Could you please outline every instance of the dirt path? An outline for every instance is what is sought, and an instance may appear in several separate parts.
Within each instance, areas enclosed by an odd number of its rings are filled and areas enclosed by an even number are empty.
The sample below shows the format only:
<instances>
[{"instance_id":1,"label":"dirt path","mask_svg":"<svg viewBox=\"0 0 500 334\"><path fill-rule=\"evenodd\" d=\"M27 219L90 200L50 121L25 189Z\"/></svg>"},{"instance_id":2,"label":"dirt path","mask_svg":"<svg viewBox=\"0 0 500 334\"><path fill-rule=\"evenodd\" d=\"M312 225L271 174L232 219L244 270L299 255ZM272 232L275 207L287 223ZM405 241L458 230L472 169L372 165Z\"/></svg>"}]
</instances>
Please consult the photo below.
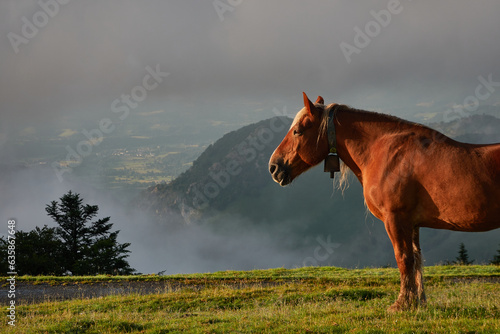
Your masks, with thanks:
<instances>
[{"instance_id":1,"label":"dirt path","mask_svg":"<svg viewBox=\"0 0 500 334\"><path fill-rule=\"evenodd\" d=\"M237 289L252 286L266 286L280 284L275 282L241 283L216 282L206 283L187 283L166 280L164 281L132 281L110 282L78 283L52 284L46 283L34 284L27 282L18 282L16 285L15 299L17 305L22 305L36 303L74 299L83 299L96 298L111 295L118 295L139 294L141 295L166 293L176 291L180 289L187 289L198 290L208 285L222 285ZM10 300L4 286L0 294L0 305L7 305Z\"/></svg>"},{"instance_id":2,"label":"dirt path","mask_svg":"<svg viewBox=\"0 0 500 334\"><path fill-rule=\"evenodd\" d=\"M35 284L20 282L16 284L16 304L22 305L25 304L72 299L82 299L95 298L103 296L112 295L143 294L150 294L170 292L183 288L199 289L201 286L194 284L188 285L176 282L160 281L133 281L129 282L125 281L123 282L113 282L77 283L72 283L52 285L47 283ZM0 303L5 306L9 300L6 291L2 291L0 298Z\"/></svg>"}]
</instances>

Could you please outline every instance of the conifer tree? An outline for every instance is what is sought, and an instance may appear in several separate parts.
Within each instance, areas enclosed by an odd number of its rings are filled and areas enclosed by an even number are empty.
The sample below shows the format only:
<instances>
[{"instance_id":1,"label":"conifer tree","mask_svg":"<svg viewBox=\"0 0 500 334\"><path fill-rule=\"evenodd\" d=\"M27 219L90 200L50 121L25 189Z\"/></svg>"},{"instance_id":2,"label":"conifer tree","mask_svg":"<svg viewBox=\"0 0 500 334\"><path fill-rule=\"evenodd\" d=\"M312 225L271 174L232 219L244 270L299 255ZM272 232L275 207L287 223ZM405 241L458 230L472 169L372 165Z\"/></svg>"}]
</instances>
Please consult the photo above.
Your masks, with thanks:
<instances>
[{"instance_id":1,"label":"conifer tree","mask_svg":"<svg viewBox=\"0 0 500 334\"><path fill-rule=\"evenodd\" d=\"M109 217L92 221L97 215L99 209L97 205L82 204L83 200L80 195L70 191L60 198L60 202L53 201L45 207L48 214L58 225L56 232L63 244L63 266L74 275L105 273L114 274L129 274L134 271L125 259L130 251L126 248L130 247L130 243L118 244L117 237L119 231L111 232L112 224Z\"/></svg>"},{"instance_id":2,"label":"conifer tree","mask_svg":"<svg viewBox=\"0 0 500 334\"><path fill-rule=\"evenodd\" d=\"M465 247L464 243L460 243L459 250L459 255L454 263L460 265L470 265L475 261L473 260L469 260L468 252Z\"/></svg>"}]
</instances>

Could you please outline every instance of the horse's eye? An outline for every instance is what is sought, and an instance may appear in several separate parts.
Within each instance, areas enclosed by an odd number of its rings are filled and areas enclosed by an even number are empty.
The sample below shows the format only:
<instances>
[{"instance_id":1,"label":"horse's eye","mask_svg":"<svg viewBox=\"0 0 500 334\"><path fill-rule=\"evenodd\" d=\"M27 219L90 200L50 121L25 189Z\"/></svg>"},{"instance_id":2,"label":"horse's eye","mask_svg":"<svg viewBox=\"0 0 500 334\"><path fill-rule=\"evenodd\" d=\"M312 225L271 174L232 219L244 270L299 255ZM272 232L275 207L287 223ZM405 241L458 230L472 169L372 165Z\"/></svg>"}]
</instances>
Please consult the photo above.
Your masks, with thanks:
<instances>
[{"instance_id":1,"label":"horse's eye","mask_svg":"<svg viewBox=\"0 0 500 334\"><path fill-rule=\"evenodd\" d=\"M301 136L302 134L303 133L296 130L295 131L294 129L293 134L297 136Z\"/></svg>"}]
</instances>

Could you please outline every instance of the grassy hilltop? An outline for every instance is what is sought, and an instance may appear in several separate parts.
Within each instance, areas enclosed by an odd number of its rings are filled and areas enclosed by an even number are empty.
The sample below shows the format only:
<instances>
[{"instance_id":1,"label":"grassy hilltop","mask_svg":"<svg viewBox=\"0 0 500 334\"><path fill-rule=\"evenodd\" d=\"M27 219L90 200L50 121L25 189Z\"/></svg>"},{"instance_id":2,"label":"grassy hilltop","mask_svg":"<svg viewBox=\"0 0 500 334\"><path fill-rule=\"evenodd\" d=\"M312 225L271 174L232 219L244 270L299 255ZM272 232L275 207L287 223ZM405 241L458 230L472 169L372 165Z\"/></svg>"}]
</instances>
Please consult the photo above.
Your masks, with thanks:
<instances>
[{"instance_id":1,"label":"grassy hilltop","mask_svg":"<svg viewBox=\"0 0 500 334\"><path fill-rule=\"evenodd\" d=\"M17 309L17 326L11 329L4 319L0 326L0 331L10 333L175 333L180 332L203 333L342 333L346 332L383 333L489 333L500 332L500 266L438 266L425 268L428 302L427 307L405 313L389 314L385 310L395 299L399 290L399 276L396 268L361 269L351 270L332 267L309 267L289 270L277 269L246 271L230 271L205 274L162 276L153 275L113 277L109 276L56 278L52 277L18 277L19 282L34 284L95 284L99 282L158 281L164 282L164 289L153 294L115 295L90 299L79 299L67 301L49 301L35 304L19 305Z\"/></svg>"}]
</instances>

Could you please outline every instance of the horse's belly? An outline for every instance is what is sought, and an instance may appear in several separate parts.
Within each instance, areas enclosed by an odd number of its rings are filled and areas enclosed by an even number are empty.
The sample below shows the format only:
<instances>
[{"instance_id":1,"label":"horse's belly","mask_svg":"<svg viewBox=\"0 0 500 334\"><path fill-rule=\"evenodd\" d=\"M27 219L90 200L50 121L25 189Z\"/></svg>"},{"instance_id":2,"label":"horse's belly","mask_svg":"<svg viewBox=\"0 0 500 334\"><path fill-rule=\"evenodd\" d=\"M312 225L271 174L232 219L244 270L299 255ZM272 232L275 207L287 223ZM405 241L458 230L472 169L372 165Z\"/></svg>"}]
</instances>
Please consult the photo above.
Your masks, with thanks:
<instances>
[{"instance_id":1,"label":"horse's belly","mask_svg":"<svg viewBox=\"0 0 500 334\"><path fill-rule=\"evenodd\" d=\"M470 232L481 232L488 231L500 228L500 212L498 212L496 216L485 219L471 220L466 217L461 219L453 219L439 218L429 219L423 220L421 224L418 225L421 227L426 227L430 228L451 230L455 231Z\"/></svg>"},{"instance_id":2,"label":"horse's belly","mask_svg":"<svg viewBox=\"0 0 500 334\"><path fill-rule=\"evenodd\" d=\"M430 217L428 225L435 225L435 228L447 229L461 231L485 231L500 228L500 190L488 183L478 183L472 182L466 185L458 183L453 186L430 195L433 199L434 211L437 215Z\"/></svg>"}]
</instances>

